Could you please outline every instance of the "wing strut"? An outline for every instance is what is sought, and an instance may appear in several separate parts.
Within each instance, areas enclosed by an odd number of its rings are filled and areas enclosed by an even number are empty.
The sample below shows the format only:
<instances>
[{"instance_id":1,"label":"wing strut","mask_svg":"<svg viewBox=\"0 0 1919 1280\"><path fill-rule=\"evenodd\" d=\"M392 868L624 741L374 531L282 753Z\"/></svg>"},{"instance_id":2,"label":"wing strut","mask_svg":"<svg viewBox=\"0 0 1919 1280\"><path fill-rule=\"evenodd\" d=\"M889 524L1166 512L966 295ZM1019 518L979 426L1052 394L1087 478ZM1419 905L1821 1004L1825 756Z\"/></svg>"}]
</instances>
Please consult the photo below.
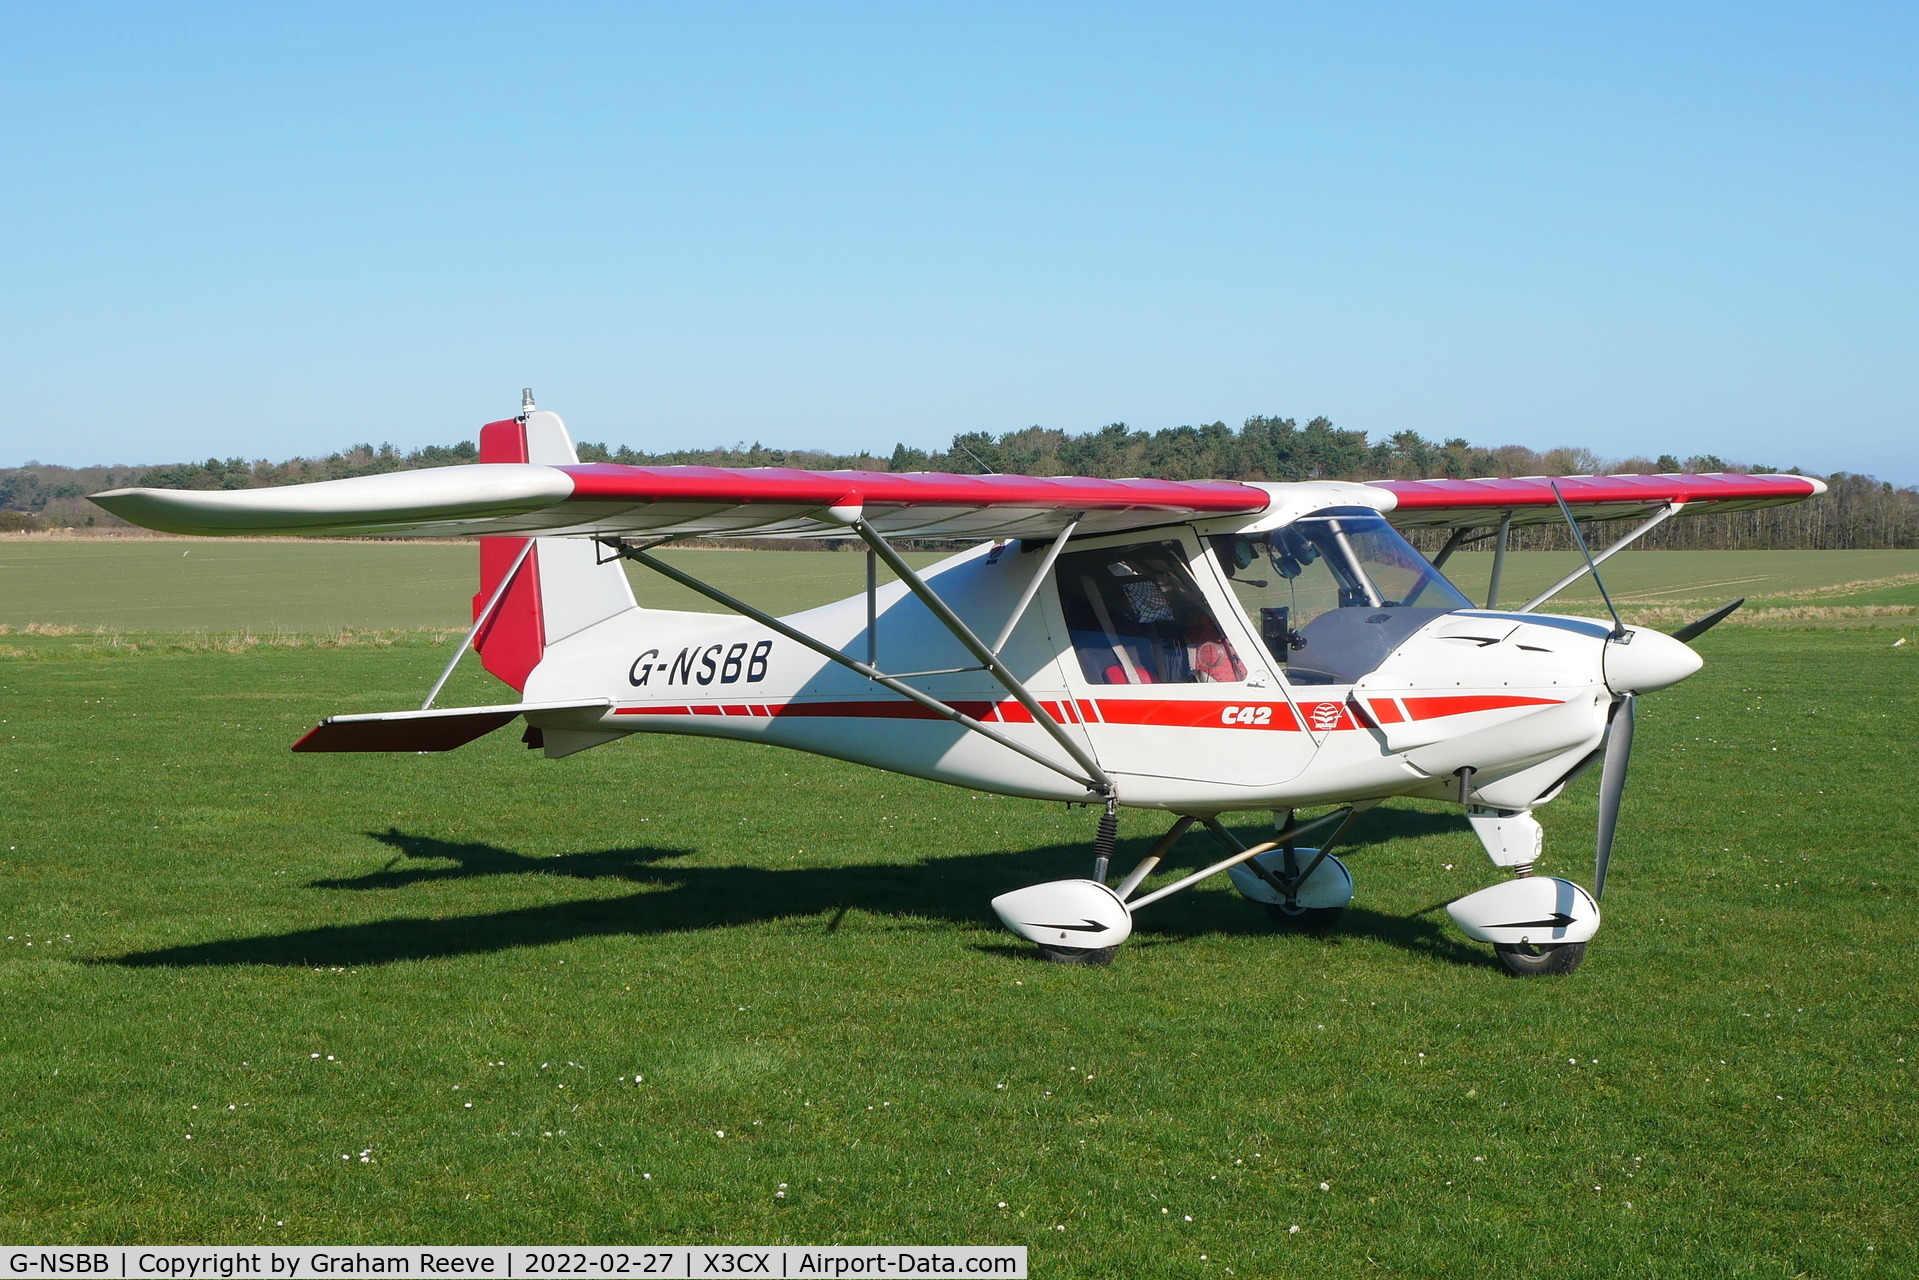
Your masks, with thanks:
<instances>
[{"instance_id":1,"label":"wing strut","mask_svg":"<svg viewBox=\"0 0 1919 1280\"><path fill-rule=\"evenodd\" d=\"M988 653L973 634L879 536L859 521L854 525L873 548L969 649L987 661L986 667L1043 728L1049 731L1083 772L1069 767L1010 738L935 697L846 654L763 611L648 554L651 547L636 547L616 538L595 539L618 556L632 560L886 688L971 731L1083 786L1100 799L1115 794L1114 782L1088 757L999 660Z\"/></svg>"},{"instance_id":2,"label":"wing strut","mask_svg":"<svg viewBox=\"0 0 1919 1280\"><path fill-rule=\"evenodd\" d=\"M443 688L461 659L507 593L535 545L530 537L524 543L518 555L500 582L494 593L477 615L471 628L460 644L456 646L448 663L422 703L421 711L431 709L434 700Z\"/></svg>"},{"instance_id":3,"label":"wing strut","mask_svg":"<svg viewBox=\"0 0 1919 1280\"><path fill-rule=\"evenodd\" d=\"M1015 698L1097 785L1096 789L1109 798L1115 792L1114 784L1093 759L1039 703L992 649L988 648L963 621L865 520L854 522L854 530L1000 684ZM1056 554L1064 539L1058 539L1053 549Z\"/></svg>"},{"instance_id":4,"label":"wing strut","mask_svg":"<svg viewBox=\"0 0 1919 1280\"><path fill-rule=\"evenodd\" d=\"M1674 501L1596 555L1591 555L1587 561L1546 590L1525 603L1516 611L1522 613L1530 612L1588 573L1596 573L1596 565L1628 546L1669 518L1680 513L1687 504L1683 501ZM1574 529L1575 539L1579 536L1575 524ZM1567 517L1570 523L1572 518L1568 510Z\"/></svg>"},{"instance_id":5,"label":"wing strut","mask_svg":"<svg viewBox=\"0 0 1919 1280\"><path fill-rule=\"evenodd\" d=\"M1510 509L1504 512L1497 531L1493 563L1491 568L1485 609L1490 610L1497 608L1506 556L1509 548L1510 532L1514 513Z\"/></svg>"},{"instance_id":6,"label":"wing strut","mask_svg":"<svg viewBox=\"0 0 1919 1280\"><path fill-rule=\"evenodd\" d=\"M1083 515L1074 515L1053 541L992 646L992 652L996 655L1002 651L1037 594L1065 545L1083 519Z\"/></svg>"}]
</instances>

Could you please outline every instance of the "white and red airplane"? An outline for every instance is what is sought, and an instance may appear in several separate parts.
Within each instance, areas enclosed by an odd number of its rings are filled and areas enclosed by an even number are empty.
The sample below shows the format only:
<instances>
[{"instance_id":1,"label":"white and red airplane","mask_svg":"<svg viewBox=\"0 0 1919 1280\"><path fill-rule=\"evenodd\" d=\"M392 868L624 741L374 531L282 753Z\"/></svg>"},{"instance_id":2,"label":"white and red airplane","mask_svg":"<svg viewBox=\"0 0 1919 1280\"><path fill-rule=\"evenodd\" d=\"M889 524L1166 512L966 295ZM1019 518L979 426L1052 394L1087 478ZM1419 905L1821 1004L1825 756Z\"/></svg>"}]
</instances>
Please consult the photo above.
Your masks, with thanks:
<instances>
[{"instance_id":1,"label":"white and red airplane","mask_svg":"<svg viewBox=\"0 0 1919 1280\"><path fill-rule=\"evenodd\" d=\"M1335 916L1352 898L1352 876L1330 849L1358 813L1393 795L1455 800L1504 880L1450 904L1452 918L1516 974L1571 972L1594 933L1631 745L1635 697L1682 681L1702 665L1687 642L1730 613L1739 601L1669 635L1618 622L1538 613L1537 606L1655 525L1679 513L1796 503L1825 490L1811 477L1737 474L1301 483L1189 482L581 464L559 416L535 409L529 392L520 415L482 428L479 463L277 488L212 492L122 488L92 500L131 522L178 534L418 537L480 536L480 582L468 644L521 701L448 710L432 707L453 663L418 710L330 717L293 746L296 751L448 751L524 716L526 742L556 759L637 733L695 734L789 747L987 792L1102 807L1092 876L1016 889L992 903L1005 925L1056 961L1105 963L1145 906L1220 871L1282 923ZM775 618L652 554L676 538L714 536L780 539L859 536L868 546L868 589L836 604ZM1624 537L1553 588L1512 610L1496 607L1510 528L1574 516L1591 520L1640 519ZM1543 847L1533 810L1603 760L1594 889L1533 873ZM1107 874L1119 806L1161 810L1176 820L1146 858L1114 885ZM639 608L621 560L633 560L720 603L732 616ZM1226 858L1144 893L1144 881L1196 822L1227 847ZM1490 598L1477 608L1440 571L1457 546L1494 539ZM886 541L900 536L982 540L922 572L913 570ZM1246 809L1276 812L1273 839L1245 847L1217 816ZM1451 529L1445 548L1428 562L1397 531L1409 527ZM1334 812L1301 822L1294 811L1329 804ZM898 580L876 585L882 561Z\"/></svg>"}]
</instances>

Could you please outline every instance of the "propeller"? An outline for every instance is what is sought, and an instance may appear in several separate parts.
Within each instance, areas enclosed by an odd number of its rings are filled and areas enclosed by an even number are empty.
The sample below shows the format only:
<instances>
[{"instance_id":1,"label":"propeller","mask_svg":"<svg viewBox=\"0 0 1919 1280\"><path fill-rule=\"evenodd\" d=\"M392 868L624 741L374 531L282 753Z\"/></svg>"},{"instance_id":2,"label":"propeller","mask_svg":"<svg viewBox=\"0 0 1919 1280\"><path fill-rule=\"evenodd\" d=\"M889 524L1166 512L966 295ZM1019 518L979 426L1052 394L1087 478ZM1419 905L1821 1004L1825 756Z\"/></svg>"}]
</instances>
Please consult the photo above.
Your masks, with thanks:
<instances>
[{"instance_id":1,"label":"propeller","mask_svg":"<svg viewBox=\"0 0 1919 1280\"><path fill-rule=\"evenodd\" d=\"M1728 617L1745 603L1746 598L1742 597L1694 621L1683 626L1671 633L1674 639L1689 643Z\"/></svg>"},{"instance_id":2,"label":"propeller","mask_svg":"<svg viewBox=\"0 0 1919 1280\"><path fill-rule=\"evenodd\" d=\"M1625 783L1627 776L1634 732L1636 695L1627 693L1617 699L1607 736L1599 790L1593 898L1597 901L1602 898Z\"/></svg>"},{"instance_id":3,"label":"propeller","mask_svg":"<svg viewBox=\"0 0 1919 1280\"><path fill-rule=\"evenodd\" d=\"M1635 727L1637 691L1641 688L1659 688L1691 672L1672 670L1671 653L1652 651L1622 674L1630 678L1635 672L1644 683L1619 684L1609 662L1609 683L1618 689L1605 742L1598 801L1595 852L1593 899L1602 898L1628 771ZM1598 566L1556 482L1550 486L1613 621L1612 641L1631 639L1600 575ZM1746 603L1743 597L1675 630L1671 638L1686 645L1716 625ZM1692 670L1697 668L1697 659L1688 657Z\"/></svg>"},{"instance_id":4,"label":"propeller","mask_svg":"<svg viewBox=\"0 0 1919 1280\"><path fill-rule=\"evenodd\" d=\"M1635 725L1636 693L1626 692L1617 696L1605 745L1598 800L1593 898L1598 901L1602 897L1628 771ZM1745 603L1742 597L1674 631L1671 638L1688 644L1725 619Z\"/></svg>"}]
</instances>

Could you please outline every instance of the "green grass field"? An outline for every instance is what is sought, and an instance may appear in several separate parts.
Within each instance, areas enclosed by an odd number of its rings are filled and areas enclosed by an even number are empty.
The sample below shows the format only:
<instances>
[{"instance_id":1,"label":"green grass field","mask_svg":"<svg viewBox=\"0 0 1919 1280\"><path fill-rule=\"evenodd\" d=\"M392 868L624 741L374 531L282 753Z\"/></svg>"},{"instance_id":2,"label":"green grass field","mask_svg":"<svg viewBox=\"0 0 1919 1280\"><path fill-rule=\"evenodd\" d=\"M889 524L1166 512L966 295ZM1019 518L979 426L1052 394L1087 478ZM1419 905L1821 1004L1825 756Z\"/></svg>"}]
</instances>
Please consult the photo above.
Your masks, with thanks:
<instances>
[{"instance_id":1,"label":"green grass field","mask_svg":"<svg viewBox=\"0 0 1919 1280\"><path fill-rule=\"evenodd\" d=\"M144 632L276 632L319 635L344 629L465 629L471 619L471 598L478 586L474 546L446 543L250 541L140 538L69 541L0 538L0 624L20 630L35 624ZM781 614L808 608L864 590L865 556L851 553L686 549L665 552L667 559ZM654 608L718 610L712 602L634 564L627 566L641 605ZM916 553L907 557L916 566L934 562L940 555Z\"/></svg>"},{"instance_id":2,"label":"green grass field","mask_svg":"<svg viewBox=\"0 0 1919 1280\"><path fill-rule=\"evenodd\" d=\"M1287 936L1218 881L1152 910L1109 970L1044 966L995 926L986 900L1009 887L1086 871L1091 814L953 790L789 753L693 739L643 738L547 763L503 733L440 756L292 756L285 746L325 713L415 704L444 659L469 591L470 548L159 543L137 564L120 546L5 542L0 556L0 929L0 1240L52 1242L1011 1243L1030 1245L1034 1276L1908 1276L1918 1272L1913 918L1919 639L1902 613L1712 631L1699 677L1646 699L1602 931L1576 976L1509 980L1438 906L1496 877L1454 810L1400 802L1374 813L1350 852L1359 895L1337 933ZM1913 605L1911 553L1663 561L1622 556L1612 586L1710 603L1757 569L1777 606ZM859 582L860 556L691 552L722 577L795 607ZM1594 781L1545 808L1549 868L1589 878ZM222 646L153 632L376 629L372 636ZM467 666L448 701L491 701L503 688ZM1158 826L1128 813L1121 856L1138 855Z\"/></svg>"},{"instance_id":3,"label":"green grass field","mask_svg":"<svg viewBox=\"0 0 1919 1280\"><path fill-rule=\"evenodd\" d=\"M474 547L447 543L254 541L144 538L75 540L0 538L0 624L19 630L33 624L146 632L275 632L318 634L345 629L465 628L476 583ZM1687 619L1736 597L1751 599L1741 622L1783 612L1796 622L1810 610L1828 620L1919 616L1919 550L1856 552L1626 552L1605 565L1606 583L1623 609L1656 623L1669 614ZM776 552L690 549L664 552L667 558L764 607L783 613L822 604L862 590L865 558L856 552ZM1575 553L1512 554L1502 583L1502 604L1514 608L1576 566ZM714 604L637 566L628 566L640 603L649 607L712 610ZM1484 601L1492 556L1464 552L1449 561L1447 572L1474 601ZM1588 578L1555 598L1554 607L1574 612L1604 611ZM914 554L915 565L932 563L938 555Z\"/></svg>"}]
</instances>

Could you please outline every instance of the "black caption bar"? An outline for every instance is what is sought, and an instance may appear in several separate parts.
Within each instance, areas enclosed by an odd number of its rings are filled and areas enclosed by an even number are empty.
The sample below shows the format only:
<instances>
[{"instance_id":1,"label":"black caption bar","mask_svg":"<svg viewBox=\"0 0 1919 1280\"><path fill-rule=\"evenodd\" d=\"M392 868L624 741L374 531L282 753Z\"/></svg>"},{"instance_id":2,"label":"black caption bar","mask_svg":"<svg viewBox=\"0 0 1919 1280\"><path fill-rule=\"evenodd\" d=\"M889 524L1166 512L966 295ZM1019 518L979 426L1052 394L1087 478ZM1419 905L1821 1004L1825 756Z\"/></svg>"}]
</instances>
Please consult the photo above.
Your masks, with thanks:
<instances>
[{"instance_id":1,"label":"black caption bar","mask_svg":"<svg viewBox=\"0 0 1919 1280\"><path fill-rule=\"evenodd\" d=\"M800 1280L928 1276L1028 1278L1025 1246L618 1247L606 1246L369 1246L249 1246L106 1246L12 1247L0 1252L0 1280L324 1280L381 1277L391 1280L603 1280L647 1280L654 1277L693 1280Z\"/></svg>"}]
</instances>

